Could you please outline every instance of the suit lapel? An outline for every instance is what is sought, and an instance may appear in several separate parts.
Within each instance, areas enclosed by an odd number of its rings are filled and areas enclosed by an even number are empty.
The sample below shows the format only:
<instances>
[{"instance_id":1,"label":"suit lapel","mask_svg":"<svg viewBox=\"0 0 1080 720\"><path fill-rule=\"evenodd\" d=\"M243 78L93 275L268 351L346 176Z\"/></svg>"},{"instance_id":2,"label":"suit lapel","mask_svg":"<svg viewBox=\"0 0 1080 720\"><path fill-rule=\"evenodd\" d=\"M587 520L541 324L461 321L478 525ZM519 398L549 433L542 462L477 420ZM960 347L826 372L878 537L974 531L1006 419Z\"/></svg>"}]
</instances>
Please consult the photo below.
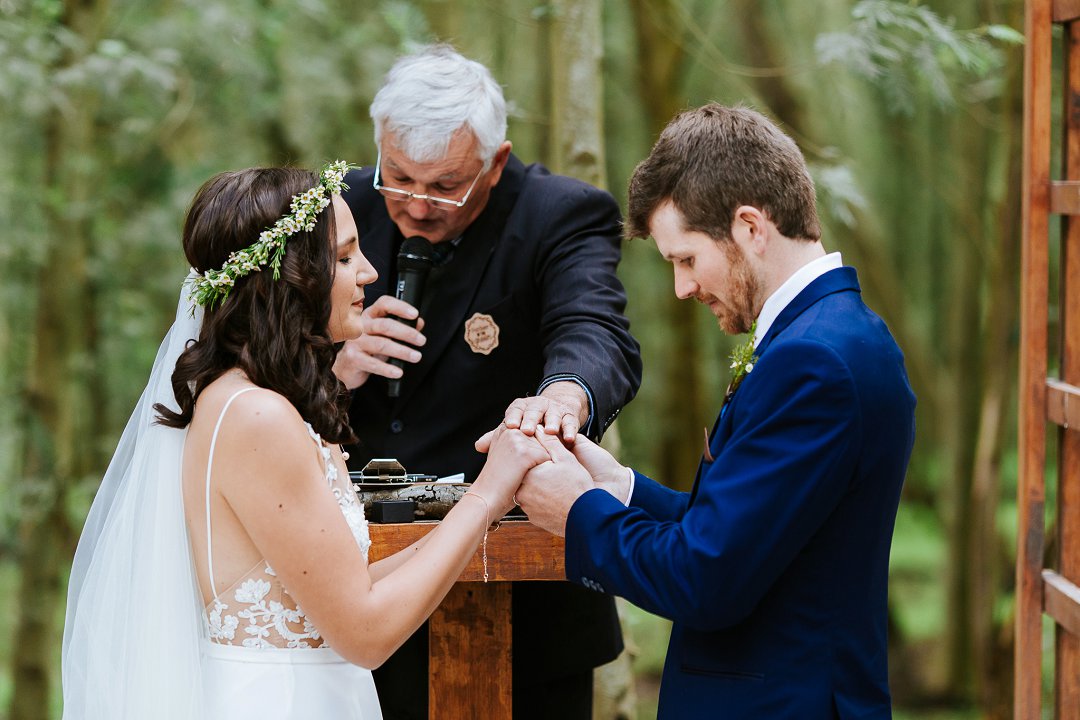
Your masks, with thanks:
<instances>
[{"instance_id":1,"label":"suit lapel","mask_svg":"<svg viewBox=\"0 0 1080 720\"><path fill-rule=\"evenodd\" d=\"M849 290L860 291L857 275L854 268L845 266L825 273L817 278L799 293L781 312L773 323L755 351L755 355L759 358L763 356L774 339L805 311L828 295ZM738 398L738 390L728 404L727 413L722 406L709 437L709 447L713 457L718 457L731 433L731 407ZM694 502L705 466L704 459L699 465L689 500L690 506Z\"/></svg>"},{"instance_id":2,"label":"suit lapel","mask_svg":"<svg viewBox=\"0 0 1080 720\"><path fill-rule=\"evenodd\" d=\"M506 219L516 202L524 177L524 166L515 156L511 155L498 183L491 193L487 205L481 214L466 230L439 282L437 302L430 302L424 318L427 342L422 351L422 358L404 384L398 407L406 403L451 344L457 340L464 341L462 328L493 254L502 236Z\"/></svg>"},{"instance_id":3,"label":"suit lapel","mask_svg":"<svg viewBox=\"0 0 1080 720\"><path fill-rule=\"evenodd\" d=\"M780 313L755 351L755 355L760 358L776 336L784 330L806 310L828 295L849 290L859 291L860 289L855 268L846 266L831 270L818 277L799 293Z\"/></svg>"}]
</instances>

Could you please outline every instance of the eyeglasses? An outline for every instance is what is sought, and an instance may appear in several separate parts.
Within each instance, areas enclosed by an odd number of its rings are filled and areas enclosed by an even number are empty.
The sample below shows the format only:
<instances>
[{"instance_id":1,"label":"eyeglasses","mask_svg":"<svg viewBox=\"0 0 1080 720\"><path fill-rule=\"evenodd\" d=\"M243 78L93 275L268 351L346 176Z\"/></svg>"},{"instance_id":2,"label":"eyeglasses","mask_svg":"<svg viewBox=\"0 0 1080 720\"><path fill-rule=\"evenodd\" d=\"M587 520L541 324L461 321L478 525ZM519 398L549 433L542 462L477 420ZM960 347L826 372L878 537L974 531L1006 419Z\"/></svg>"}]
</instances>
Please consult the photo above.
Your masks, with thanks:
<instances>
[{"instance_id":1,"label":"eyeglasses","mask_svg":"<svg viewBox=\"0 0 1080 720\"><path fill-rule=\"evenodd\" d=\"M425 201L428 205L434 208L448 211L461 208L466 204L478 180L485 169L482 165L463 197L459 200L455 200L424 194L415 193L381 184L381 149L378 154L373 181L373 187L387 199L398 202L407 202L414 199Z\"/></svg>"}]
</instances>

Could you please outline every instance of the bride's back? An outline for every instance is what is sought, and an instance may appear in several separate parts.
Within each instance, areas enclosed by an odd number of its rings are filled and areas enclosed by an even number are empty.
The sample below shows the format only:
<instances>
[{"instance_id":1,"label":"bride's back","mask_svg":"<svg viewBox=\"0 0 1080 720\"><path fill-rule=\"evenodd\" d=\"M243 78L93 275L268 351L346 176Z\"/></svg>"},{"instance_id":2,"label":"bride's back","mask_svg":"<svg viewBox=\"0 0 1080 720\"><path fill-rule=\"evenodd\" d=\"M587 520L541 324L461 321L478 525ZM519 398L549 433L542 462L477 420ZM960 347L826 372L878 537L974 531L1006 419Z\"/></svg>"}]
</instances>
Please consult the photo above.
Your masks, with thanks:
<instances>
[{"instance_id":1,"label":"bride's back","mask_svg":"<svg viewBox=\"0 0 1080 720\"><path fill-rule=\"evenodd\" d=\"M229 371L207 386L198 399L185 446L182 477L185 513L210 636L214 642L252 647L320 647L326 642L292 597L251 535L278 533L277 516L288 512L283 501L266 516L265 497L279 483L281 466L265 453L251 452L254 447L269 445L296 458L302 473L284 480L328 499L334 498L358 548L365 553L369 542L361 507L348 492L345 468L281 395L255 386L238 370ZM305 547L305 537L294 537L295 545ZM245 524L257 519L251 532Z\"/></svg>"}]
</instances>

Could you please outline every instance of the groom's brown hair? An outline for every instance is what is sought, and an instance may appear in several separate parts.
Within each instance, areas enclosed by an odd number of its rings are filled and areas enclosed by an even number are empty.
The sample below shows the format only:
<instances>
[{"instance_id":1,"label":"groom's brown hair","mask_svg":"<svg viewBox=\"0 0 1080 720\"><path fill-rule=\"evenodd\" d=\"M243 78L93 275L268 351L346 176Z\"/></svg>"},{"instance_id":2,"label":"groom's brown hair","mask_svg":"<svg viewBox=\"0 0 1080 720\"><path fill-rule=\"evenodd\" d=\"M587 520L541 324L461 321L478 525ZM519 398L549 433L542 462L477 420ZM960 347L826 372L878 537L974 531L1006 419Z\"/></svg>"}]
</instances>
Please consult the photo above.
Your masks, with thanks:
<instances>
[{"instance_id":1,"label":"groom's brown hair","mask_svg":"<svg viewBox=\"0 0 1080 720\"><path fill-rule=\"evenodd\" d=\"M625 235L629 238L649 236L649 220L660 205L670 200L683 217L686 231L702 232L719 241L728 240L736 208L747 204L762 211L785 237L810 241L819 240L821 232L817 214L814 185L801 152L794 141L763 115L747 107L728 107L712 103L679 114L667 125L649 154L635 169L630 180Z\"/></svg>"}]
</instances>

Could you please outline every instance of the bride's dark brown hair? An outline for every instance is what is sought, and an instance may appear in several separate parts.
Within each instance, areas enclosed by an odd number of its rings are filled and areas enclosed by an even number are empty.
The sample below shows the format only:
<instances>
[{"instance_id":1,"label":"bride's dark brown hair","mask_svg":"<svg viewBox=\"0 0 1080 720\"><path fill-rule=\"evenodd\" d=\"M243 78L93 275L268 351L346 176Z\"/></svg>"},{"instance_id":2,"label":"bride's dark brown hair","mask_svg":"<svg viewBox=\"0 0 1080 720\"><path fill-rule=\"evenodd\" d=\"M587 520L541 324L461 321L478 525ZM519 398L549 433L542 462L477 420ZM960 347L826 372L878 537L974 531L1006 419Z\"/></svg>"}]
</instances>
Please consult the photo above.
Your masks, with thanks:
<instances>
[{"instance_id":1,"label":"bride's dark brown hair","mask_svg":"<svg viewBox=\"0 0 1080 720\"><path fill-rule=\"evenodd\" d=\"M336 236L332 204L320 213L312 231L300 231L287 239L278 281L268 266L238 279L225 301L205 311L199 338L181 354L171 379L179 413L161 404L154 405L162 425L185 428L192 420L195 402L207 385L231 368L239 366L253 383L283 395L327 442L338 443L356 441L348 423L348 400L346 388L332 372L336 351L328 329L336 253L330 239ZM205 183L194 198L184 224L183 245L188 262L198 272L222 268L230 253L250 246L280 218L290 212L291 198L319 184L315 172L292 168L258 168L219 174Z\"/></svg>"}]
</instances>

